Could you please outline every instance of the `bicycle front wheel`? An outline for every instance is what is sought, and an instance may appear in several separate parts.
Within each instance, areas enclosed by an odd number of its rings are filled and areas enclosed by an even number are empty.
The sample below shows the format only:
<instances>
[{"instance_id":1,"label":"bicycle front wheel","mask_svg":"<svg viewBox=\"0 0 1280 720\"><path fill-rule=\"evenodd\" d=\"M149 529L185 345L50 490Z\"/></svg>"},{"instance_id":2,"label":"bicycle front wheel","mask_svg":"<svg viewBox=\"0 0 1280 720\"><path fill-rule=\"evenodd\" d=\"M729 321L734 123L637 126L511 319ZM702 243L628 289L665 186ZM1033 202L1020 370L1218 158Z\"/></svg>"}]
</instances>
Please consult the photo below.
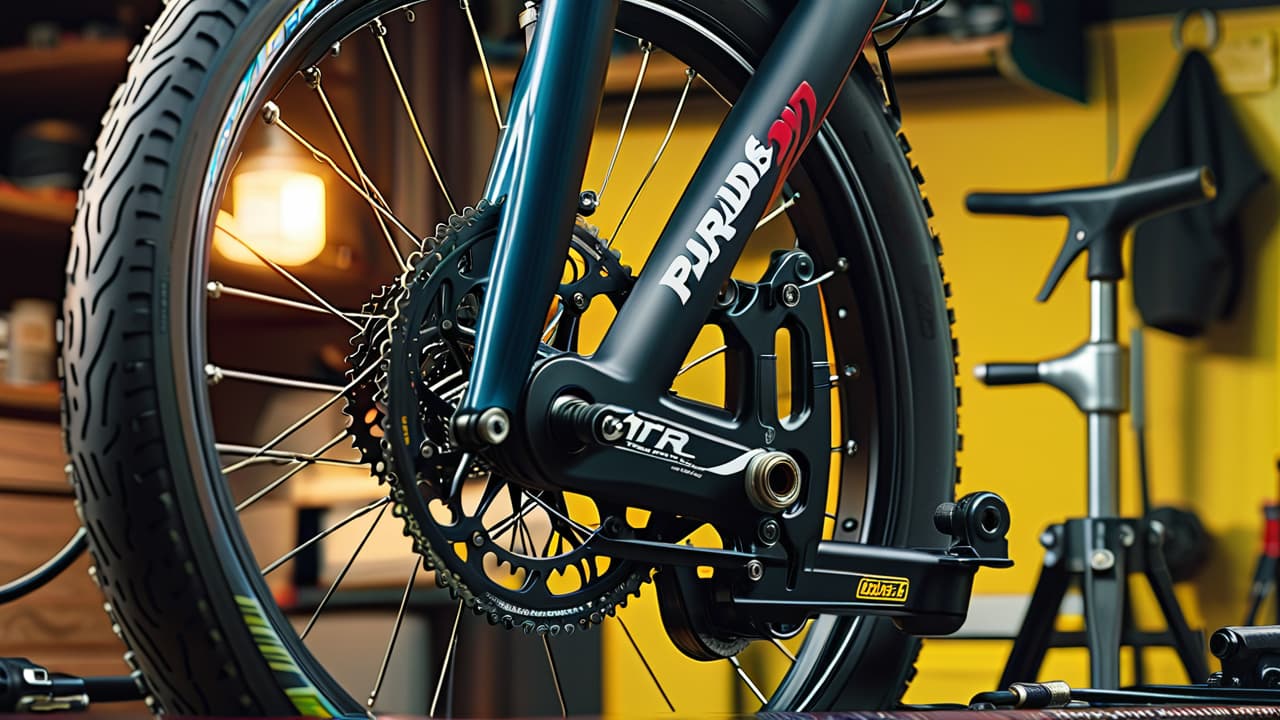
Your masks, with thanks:
<instances>
[{"instance_id":1,"label":"bicycle front wheel","mask_svg":"<svg viewBox=\"0 0 1280 720\"><path fill-rule=\"evenodd\" d=\"M157 709L184 714L359 715L376 704L388 658L369 657L366 687L345 686L328 671L341 658L325 657L305 641L356 560L354 553L310 611L293 624L285 613L300 607L284 575L314 548L394 522L380 449L380 323L395 312L396 288L427 234L441 238L482 221L463 205L478 196L483 164L450 133L465 131L462 108L498 112L503 100L497 63L484 55L469 4L400 0L304 0L298 3L180 0L170 3L134 56L127 82L117 91L90 163L68 263L63 345L66 422L76 493L107 608ZM936 244L900 132L864 68L859 68L788 184L795 203L755 234L734 276L756 277L770 249L799 246L826 263L845 263L821 287L829 358L838 375L828 537L839 541L918 546L936 543L931 510L953 495L956 425L953 346ZM618 651L664 658L634 692L684 711L880 707L896 703L910 677L918 645L882 619L823 617L786 642L755 642L720 671L750 682L711 701L704 692L666 692L661 679L701 671L649 632ZM618 37L640 39L644 61L663 51L694 70L672 87L670 129L679 132L681 106L724 114L785 16L773 3L754 0L622 0ZM693 166L681 157L639 161L610 151L628 135L602 126L588 176L613 175L598 214L576 231L566 287L591 263L640 262L653 238L625 214L652 172L651 187L680 187ZM331 528L260 533L297 506L274 502L324 467L356 471L362 482L343 482L353 509ZM409 595L441 597L453 623L505 634L464 613L467 585L404 543L405 591L387 637L394 638ZM606 636L653 599L652 568L637 567L625 590L598 619ZM599 712L604 690L564 691L576 678L555 679L559 706L487 705L472 712ZM448 65L408 74L408 64L431 66L423 37L447 39L486 60L478 81ZM712 339L693 349L681 394L724 384L725 363ZM536 555L539 513L512 499L494 533ZM549 348L587 354L609 320L584 318L569 331L548 331ZM365 164L392 113L418 158ZM444 361L429 374L442 399L455 402L466 374ZM254 214L254 202L279 190L305 209L287 217ZM465 96L447 110L413 94L442 83ZM261 163L283 148L301 155L310 169L280 179L287 165ZM351 252L305 242L326 235L363 238ZM449 661L425 674L429 688L447 687ZM471 131L474 148L491 147L497 128ZM295 241L271 253L257 242L273 233ZM530 638L550 661L560 637ZM442 637L436 649L452 660L467 650ZM322 429L343 408L350 424ZM428 214L455 219L429 231ZM430 569L451 595L425 582Z\"/></svg>"}]
</instances>

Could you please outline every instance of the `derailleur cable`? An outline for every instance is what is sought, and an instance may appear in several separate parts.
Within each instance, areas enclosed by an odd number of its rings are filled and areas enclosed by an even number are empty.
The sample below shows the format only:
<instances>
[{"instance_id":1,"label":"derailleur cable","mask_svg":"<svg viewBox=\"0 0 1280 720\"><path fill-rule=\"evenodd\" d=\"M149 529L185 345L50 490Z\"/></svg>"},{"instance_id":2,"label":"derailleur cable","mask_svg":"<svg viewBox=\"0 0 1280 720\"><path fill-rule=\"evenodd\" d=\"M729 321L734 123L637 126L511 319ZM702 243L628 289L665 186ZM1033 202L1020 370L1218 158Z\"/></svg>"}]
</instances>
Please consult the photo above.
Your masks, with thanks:
<instances>
[{"instance_id":1,"label":"derailleur cable","mask_svg":"<svg viewBox=\"0 0 1280 720\"><path fill-rule=\"evenodd\" d=\"M938 12L947 0L934 0L925 6L924 0L915 0L911 8L873 27L871 36L880 68L881 79L884 89L888 107L897 121L901 121L901 111L894 83L888 52L895 45L903 38L912 26ZM893 35L883 42L876 38L877 34L894 29L898 29Z\"/></svg>"}]
</instances>

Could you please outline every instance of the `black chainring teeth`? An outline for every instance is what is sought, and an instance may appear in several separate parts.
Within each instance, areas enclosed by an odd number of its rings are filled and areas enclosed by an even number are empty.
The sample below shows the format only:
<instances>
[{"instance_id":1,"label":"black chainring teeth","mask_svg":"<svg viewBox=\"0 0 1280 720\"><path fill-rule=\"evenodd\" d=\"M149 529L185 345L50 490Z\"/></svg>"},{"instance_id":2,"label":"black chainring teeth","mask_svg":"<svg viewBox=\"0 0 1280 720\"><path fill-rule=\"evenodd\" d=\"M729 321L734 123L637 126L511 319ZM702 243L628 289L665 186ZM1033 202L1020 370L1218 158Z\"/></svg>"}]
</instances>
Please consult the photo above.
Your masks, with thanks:
<instances>
[{"instance_id":1,"label":"black chainring teeth","mask_svg":"<svg viewBox=\"0 0 1280 720\"><path fill-rule=\"evenodd\" d=\"M561 533L562 543L551 557L538 557L536 544L520 540L524 556L490 538L482 517L470 517L458 498L448 507L454 519L447 527L435 522L427 503L442 497L451 482L459 460L448 438L448 416L440 401L457 406L472 355L465 332L473 330L487 278L487 260L497 228L497 204L481 203L437 225L435 237L426 238L393 291L371 300L387 318L365 326L388 329L383 340L375 341L362 333L353 357L352 378L377 361L369 399L373 407L388 408L390 398L410 399L418 407L416 432L424 438L417 452L399 456L389 439L392 425L388 412L379 411L382 438L362 440L369 449L376 449L384 480L390 484L394 515L403 519L404 533L435 575L436 583L489 623L532 633L556 635L586 629L613 615L651 576L647 567L611 558L603 573L594 564L599 555ZM632 282L630 270L621 265L618 253L600 244L593 229L577 225L574 242L586 264L585 271L561 291L561 304L569 310L571 294L581 294L584 300L607 294L616 305L624 298ZM479 459L469 472L504 486L511 499L513 515L523 519L510 478ZM552 573L568 574L573 566L581 586L563 594L555 594L545 585ZM486 573L486 558L514 578L524 572L519 588L508 588ZM562 532L561 524L548 514L547 533ZM447 283L453 293L447 306L437 298ZM462 559L452 544L467 542L467 557ZM479 530L481 545L473 545L470 535ZM456 383L447 380L459 371L462 376ZM376 344L379 352L360 351ZM513 527L498 534L521 532Z\"/></svg>"}]
</instances>

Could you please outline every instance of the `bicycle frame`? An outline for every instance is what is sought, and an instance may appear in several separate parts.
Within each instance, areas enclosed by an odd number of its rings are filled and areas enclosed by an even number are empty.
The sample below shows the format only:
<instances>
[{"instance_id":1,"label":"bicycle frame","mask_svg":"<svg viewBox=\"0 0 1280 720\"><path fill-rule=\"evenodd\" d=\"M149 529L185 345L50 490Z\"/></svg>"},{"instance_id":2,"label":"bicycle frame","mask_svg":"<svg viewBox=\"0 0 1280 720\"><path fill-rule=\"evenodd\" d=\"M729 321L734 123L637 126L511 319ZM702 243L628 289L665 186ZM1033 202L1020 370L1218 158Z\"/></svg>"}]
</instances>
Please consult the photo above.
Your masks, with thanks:
<instances>
[{"instance_id":1,"label":"bicycle frame","mask_svg":"<svg viewBox=\"0 0 1280 720\"><path fill-rule=\"evenodd\" d=\"M665 391L693 343L720 288L727 279L746 241L834 102L884 6L883 0L800 0L723 123L661 235L627 302L590 362L611 377L654 395ZM466 393L455 417L455 430L462 441L478 446L473 420L492 407L511 415L519 411L527 373L512 370L531 367L548 303L558 281L575 218L578 197L608 59L618 0L543 0L534 41L514 89L508 119L484 194L491 202L505 196L493 264L494 270L478 328L477 354Z\"/></svg>"}]
</instances>

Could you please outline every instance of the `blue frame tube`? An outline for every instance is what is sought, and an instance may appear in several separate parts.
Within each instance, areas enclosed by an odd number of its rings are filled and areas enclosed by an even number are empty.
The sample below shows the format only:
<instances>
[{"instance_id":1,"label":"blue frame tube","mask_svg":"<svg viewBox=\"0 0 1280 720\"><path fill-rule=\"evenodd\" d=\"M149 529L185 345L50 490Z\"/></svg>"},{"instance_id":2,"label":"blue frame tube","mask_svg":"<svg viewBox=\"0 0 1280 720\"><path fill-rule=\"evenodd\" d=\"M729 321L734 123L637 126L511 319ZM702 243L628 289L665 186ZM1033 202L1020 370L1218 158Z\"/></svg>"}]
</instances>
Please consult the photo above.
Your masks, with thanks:
<instances>
[{"instance_id":1,"label":"blue frame tube","mask_svg":"<svg viewBox=\"0 0 1280 720\"><path fill-rule=\"evenodd\" d=\"M533 43L515 85L506 126L483 196L492 203L504 197L493 263L494 268L477 330L477 353L468 388L453 423L464 443L475 444L470 421L489 408L500 408L511 415L518 408L528 369L533 361L551 297L558 283L574 225L581 182L600 101L619 0L543 0Z\"/></svg>"}]
</instances>

